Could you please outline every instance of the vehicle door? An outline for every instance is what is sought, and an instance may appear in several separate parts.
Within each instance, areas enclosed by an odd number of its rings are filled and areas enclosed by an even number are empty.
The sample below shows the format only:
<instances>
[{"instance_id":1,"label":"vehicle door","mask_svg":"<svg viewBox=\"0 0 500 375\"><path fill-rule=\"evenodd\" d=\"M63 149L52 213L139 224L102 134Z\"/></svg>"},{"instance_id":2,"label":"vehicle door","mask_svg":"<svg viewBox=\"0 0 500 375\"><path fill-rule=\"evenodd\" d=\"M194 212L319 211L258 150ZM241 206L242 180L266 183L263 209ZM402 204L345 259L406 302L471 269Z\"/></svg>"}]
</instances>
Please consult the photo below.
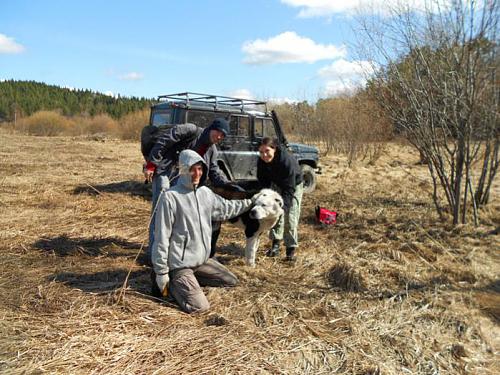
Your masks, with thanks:
<instances>
[{"instance_id":1,"label":"vehicle door","mask_svg":"<svg viewBox=\"0 0 500 375\"><path fill-rule=\"evenodd\" d=\"M247 180L256 178L255 172L256 158L258 156L253 148L250 129L250 120L248 115L231 114L229 121L230 127L230 134L223 140L219 146L220 152L220 156L228 168L234 180Z\"/></svg>"},{"instance_id":2,"label":"vehicle door","mask_svg":"<svg viewBox=\"0 0 500 375\"><path fill-rule=\"evenodd\" d=\"M273 120L271 118L263 117L255 117L253 126L252 147L255 156L255 160L253 164L253 169L251 174L255 179L257 176L257 161L259 156L258 149L261 143L263 138L268 137L272 138L276 138L277 134Z\"/></svg>"}]
</instances>

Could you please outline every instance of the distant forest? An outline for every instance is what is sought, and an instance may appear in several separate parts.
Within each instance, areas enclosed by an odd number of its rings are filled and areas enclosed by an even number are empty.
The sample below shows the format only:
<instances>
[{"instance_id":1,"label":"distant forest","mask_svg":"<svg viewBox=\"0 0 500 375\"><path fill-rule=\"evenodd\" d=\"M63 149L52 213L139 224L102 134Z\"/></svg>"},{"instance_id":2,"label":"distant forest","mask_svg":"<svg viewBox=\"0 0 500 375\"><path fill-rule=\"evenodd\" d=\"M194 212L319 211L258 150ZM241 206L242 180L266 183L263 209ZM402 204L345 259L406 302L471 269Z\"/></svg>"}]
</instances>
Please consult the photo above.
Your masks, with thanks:
<instances>
[{"instance_id":1,"label":"distant forest","mask_svg":"<svg viewBox=\"0 0 500 375\"><path fill-rule=\"evenodd\" d=\"M115 97L96 92L89 90L83 90L64 88L54 85L50 85L33 81L23 81L7 80L0 82L0 121L13 121L16 113L18 117L28 116L40 110L59 110L64 116L69 116L86 114L92 116L103 113L105 113L116 119L117 119L129 113L144 109L153 101L151 99L132 97Z\"/></svg>"}]
</instances>

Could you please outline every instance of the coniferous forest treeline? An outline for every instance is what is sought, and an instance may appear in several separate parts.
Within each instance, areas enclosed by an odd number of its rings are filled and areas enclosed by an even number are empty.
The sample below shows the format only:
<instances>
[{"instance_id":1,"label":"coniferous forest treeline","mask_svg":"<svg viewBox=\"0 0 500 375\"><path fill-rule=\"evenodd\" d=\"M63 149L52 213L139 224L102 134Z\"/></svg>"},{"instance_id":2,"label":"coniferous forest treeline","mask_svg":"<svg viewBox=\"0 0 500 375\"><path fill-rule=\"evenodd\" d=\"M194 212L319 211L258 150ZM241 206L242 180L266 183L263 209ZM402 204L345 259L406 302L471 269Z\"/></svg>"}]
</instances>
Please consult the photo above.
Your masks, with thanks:
<instances>
[{"instance_id":1,"label":"coniferous forest treeline","mask_svg":"<svg viewBox=\"0 0 500 375\"><path fill-rule=\"evenodd\" d=\"M58 86L32 81L5 80L0 82L0 121L13 121L15 116L22 117L29 116L40 110L53 110L60 111L63 116L85 115L94 116L98 114L107 114L116 119L120 118L125 115L145 108L150 105L152 99L133 97L115 97L89 90L63 88Z\"/></svg>"}]
</instances>

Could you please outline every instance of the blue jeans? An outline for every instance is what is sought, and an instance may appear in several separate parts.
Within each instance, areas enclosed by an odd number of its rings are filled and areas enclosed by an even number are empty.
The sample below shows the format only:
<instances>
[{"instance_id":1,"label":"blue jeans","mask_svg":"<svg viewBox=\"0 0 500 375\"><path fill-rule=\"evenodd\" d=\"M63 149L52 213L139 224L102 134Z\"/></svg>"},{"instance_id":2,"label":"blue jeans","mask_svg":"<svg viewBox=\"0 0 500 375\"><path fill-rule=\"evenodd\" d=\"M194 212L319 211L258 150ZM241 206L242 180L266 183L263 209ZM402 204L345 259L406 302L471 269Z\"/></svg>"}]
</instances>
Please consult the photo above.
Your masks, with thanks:
<instances>
[{"instance_id":1,"label":"blue jeans","mask_svg":"<svg viewBox=\"0 0 500 375\"><path fill-rule=\"evenodd\" d=\"M160 194L162 190L166 190L170 187L170 183L169 179L167 175L154 175L152 182L152 207L149 228L149 244L147 254L149 261L151 261L151 254L152 248L154 241L155 217L155 211Z\"/></svg>"}]
</instances>

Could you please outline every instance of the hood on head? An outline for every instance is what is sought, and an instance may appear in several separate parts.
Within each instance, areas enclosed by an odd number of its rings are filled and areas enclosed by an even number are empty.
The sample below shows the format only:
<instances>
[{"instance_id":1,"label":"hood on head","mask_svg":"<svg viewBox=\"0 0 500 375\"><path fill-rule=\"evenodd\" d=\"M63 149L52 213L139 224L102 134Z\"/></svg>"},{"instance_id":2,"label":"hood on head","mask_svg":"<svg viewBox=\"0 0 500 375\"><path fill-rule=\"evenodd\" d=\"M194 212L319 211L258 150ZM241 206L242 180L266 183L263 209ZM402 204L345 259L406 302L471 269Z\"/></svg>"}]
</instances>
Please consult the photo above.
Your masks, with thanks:
<instances>
[{"instance_id":1,"label":"hood on head","mask_svg":"<svg viewBox=\"0 0 500 375\"><path fill-rule=\"evenodd\" d=\"M200 186L204 183L207 173L207 167L206 163L202 157L196 152L188 149L189 150L183 150L179 155L179 183L180 183L188 187L192 187L191 176L189 170L193 165L201 162L204 170L202 178L200 180Z\"/></svg>"},{"instance_id":2,"label":"hood on head","mask_svg":"<svg viewBox=\"0 0 500 375\"><path fill-rule=\"evenodd\" d=\"M225 135L223 136L228 136L230 129L229 122L224 118L220 117L218 118L217 118L212 122L208 128L210 130L216 130L220 131Z\"/></svg>"}]
</instances>

